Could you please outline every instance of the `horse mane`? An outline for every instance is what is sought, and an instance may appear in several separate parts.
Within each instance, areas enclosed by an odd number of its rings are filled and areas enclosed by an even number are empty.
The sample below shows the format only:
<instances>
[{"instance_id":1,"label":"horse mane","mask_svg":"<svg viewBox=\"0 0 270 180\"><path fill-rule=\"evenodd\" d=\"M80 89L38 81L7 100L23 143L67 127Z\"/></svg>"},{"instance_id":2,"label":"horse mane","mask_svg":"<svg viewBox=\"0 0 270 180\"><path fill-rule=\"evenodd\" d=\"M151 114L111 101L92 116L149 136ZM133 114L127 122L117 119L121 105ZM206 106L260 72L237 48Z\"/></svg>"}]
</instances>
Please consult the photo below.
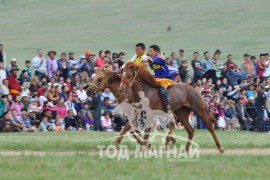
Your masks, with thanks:
<instances>
[{"instance_id":1,"label":"horse mane","mask_svg":"<svg viewBox=\"0 0 270 180\"><path fill-rule=\"evenodd\" d=\"M137 73L139 70L138 76L144 80L144 81L151 86L156 87L160 87L160 86L156 81L153 75L147 70L147 66L143 63L136 63L132 61L130 61L126 63L126 67L130 68L130 67L134 68Z\"/></svg>"},{"instance_id":2,"label":"horse mane","mask_svg":"<svg viewBox=\"0 0 270 180\"><path fill-rule=\"evenodd\" d=\"M118 73L114 72L107 72L108 76L108 80L110 83L119 81L120 83L121 79L121 78Z\"/></svg>"}]
</instances>

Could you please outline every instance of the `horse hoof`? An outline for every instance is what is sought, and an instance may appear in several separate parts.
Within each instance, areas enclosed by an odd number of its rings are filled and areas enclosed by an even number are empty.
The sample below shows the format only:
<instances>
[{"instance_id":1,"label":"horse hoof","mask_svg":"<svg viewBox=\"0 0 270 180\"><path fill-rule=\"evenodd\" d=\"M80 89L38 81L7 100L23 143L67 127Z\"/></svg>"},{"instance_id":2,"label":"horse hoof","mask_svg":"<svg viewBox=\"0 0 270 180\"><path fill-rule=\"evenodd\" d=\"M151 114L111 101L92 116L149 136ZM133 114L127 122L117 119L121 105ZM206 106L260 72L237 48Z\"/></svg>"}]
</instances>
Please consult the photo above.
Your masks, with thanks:
<instances>
[{"instance_id":1,"label":"horse hoof","mask_svg":"<svg viewBox=\"0 0 270 180\"><path fill-rule=\"evenodd\" d=\"M222 146L219 150L222 155L224 152L224 148Z\"/></svg>"},{"instance_id":2,"label":"horse hoof","mask_svg":"<svg viewBox=\"0 0 270 180\"><path fill-rule=\"evenodd\" d=\"M171 140L174 145L176 143L176 139L173 137L171 137Z\"/></svg>"},{"instance_id":3,"label":"horse hoof","mask_svg":"<svg viewBox=\"0 0 270 180\"><path fill-rule=\"evenodd\" d=\"M119 144L116 140L115 143L114 141L112 145L116 147L118 150L119 146Z\"/></svg>"}]
</instances>

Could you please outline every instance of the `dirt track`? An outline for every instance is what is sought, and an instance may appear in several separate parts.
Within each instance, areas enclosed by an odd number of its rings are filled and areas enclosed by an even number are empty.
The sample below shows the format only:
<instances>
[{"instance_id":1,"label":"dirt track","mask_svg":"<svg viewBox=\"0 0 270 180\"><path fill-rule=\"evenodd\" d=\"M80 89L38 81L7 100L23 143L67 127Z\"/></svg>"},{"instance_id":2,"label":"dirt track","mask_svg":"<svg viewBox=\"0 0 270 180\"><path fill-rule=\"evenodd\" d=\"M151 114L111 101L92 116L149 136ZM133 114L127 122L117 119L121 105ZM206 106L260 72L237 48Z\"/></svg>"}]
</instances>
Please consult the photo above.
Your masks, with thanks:
<instances>
[{"instance_id":1,"label":"dirt track","mask_svg":"<svg viewBox=\"0 0 270 180\"><path fill-rule=\"evenodd\" d=\"M5 156L12 156L17 155L15 156L24 155L29 155L40 156L51 155L68 156L72 156L80 154L96 155L100 155L98 151L91 151L87 152L79 151L53 151L49 152L43 151L35 151L27 150L23 151L11 150L2 150L1 152L0 150L0 155ZM270 155L270 148L257 148L255 149L229 149L225 150L224 154L227 155ZM216 149L200 149L200 154L219 154L219 151ZM133 150L129 150L130 155L131 154L134 154L135 151Z\"/></svg>"}]
</instances>

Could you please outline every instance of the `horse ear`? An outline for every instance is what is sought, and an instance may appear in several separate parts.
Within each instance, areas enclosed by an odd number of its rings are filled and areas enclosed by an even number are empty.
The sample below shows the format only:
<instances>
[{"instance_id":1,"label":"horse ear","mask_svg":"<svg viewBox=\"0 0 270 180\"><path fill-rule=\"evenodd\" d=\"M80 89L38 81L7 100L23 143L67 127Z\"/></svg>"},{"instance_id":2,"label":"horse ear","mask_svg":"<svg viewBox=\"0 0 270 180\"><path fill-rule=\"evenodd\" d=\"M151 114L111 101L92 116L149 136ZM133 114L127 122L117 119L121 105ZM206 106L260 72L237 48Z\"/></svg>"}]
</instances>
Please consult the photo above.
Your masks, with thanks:
<instances>
[{"instance_id":1,"label":"horse ear","mask_svg":"<svg viewBox=\"0 0 270 180\"><path fill-rule=\"evenodd\" d=\"M112 68L110 65L105 65L102 67L102 71L106 73L111 72Z\"/></svg>"}]
</instances>

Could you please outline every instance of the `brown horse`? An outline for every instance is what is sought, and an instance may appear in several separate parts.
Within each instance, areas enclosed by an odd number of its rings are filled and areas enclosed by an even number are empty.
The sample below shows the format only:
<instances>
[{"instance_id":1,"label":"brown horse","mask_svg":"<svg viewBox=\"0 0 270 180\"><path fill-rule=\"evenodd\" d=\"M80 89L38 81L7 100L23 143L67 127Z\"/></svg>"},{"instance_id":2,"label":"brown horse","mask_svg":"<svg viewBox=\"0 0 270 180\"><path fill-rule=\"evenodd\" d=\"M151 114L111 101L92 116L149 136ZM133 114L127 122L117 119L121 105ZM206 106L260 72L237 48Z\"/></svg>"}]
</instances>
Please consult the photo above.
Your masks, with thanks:
<instances>
[{"instance_id":1,"label":"brown horse","mask_svg":"<svg viewBox=\"0 0 270 180\"><path fill-rule=\"evenodd\" d=\"M178 119L182 122L186 129L188 133L188 137L189 141L187 143L186 150L189 150L190 143L193 139L194 131L188 121L188 116L192 110L203 121L212 135L219 150L223 154L224 150L221 144L216 135L212 124L216 122L216 120L208 111L204 101L199 93L192 86L185 84L174 84L168 88L168 92L171 100L170 104L172 110ZM127 62L124 70L123 71L123 76L121 82L120 88L120 92L124 93L136 90L136 88L133 88L135 82L141 85L146 97L150 100L150 108L153 109L166 110L165 106L162 101L159 91L159 86L156 81L154 77L147 69L145 65L141 63ZM135 95L138 91L132 93Z\"/></svg>"},{"instance_id":2,"label":"brown horse","mask_svg":"<svg viewBox=\"0 0 270 180\"><path fill-rule=\"evenodd\" d=\"M95 91L104 91L105 88L108 87L117 99L118 103L122 103L125 99L132 99L134 103L135 102L139 102L139 97L136 97L139 95L133 96L132 91L129 92L124 95L119 92L120 82L121 84L121 79L118 73L112 72L111 72L109 66L104 66L106 67L99 68L96 76L93 80L90 86L86 89L88 96L92 95ZM119 136L113 144L117 146L122 140L124 136L131 128L130 124L126 123L124 127ZM130 131L130 132L135 139L136 139L138 143L142 145L146 145L146 141L141 140L141 138L137 137L134 131ZM169 138L174 142L175 142L175 138Z\"/></svg>"}]
</instances>

